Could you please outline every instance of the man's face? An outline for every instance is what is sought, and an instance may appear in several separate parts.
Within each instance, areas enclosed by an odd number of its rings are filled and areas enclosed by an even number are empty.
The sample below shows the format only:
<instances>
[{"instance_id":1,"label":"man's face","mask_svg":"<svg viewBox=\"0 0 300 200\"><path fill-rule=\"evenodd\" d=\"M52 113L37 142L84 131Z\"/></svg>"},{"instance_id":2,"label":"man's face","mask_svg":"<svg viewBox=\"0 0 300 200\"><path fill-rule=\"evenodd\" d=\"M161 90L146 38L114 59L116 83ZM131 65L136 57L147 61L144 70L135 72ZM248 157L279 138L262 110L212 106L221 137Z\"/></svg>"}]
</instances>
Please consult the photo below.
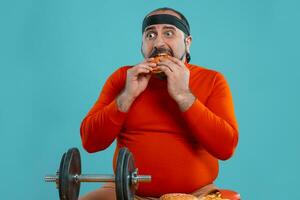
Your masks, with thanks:
<instances>
[{"instance_id":1,"label":"man's face","mask_svg":"<svg viewBox=\"0 0 300 200\"><path fill-rule=\"evenodd\" d=\"M143 34L142 45L142 53L145 58L152 57L160 53L166 53L183 61L185 61L186 52L189 52L189 48L191 43L191 38L189 35L186 39L184 34L181 30L174 26L169 24L157 24L155 25L147 26ZM161 12L156 12L150 15L157 14L171 14L178 17L176 14L171 11L159 11Z\"/></svg>"}]
</instances>

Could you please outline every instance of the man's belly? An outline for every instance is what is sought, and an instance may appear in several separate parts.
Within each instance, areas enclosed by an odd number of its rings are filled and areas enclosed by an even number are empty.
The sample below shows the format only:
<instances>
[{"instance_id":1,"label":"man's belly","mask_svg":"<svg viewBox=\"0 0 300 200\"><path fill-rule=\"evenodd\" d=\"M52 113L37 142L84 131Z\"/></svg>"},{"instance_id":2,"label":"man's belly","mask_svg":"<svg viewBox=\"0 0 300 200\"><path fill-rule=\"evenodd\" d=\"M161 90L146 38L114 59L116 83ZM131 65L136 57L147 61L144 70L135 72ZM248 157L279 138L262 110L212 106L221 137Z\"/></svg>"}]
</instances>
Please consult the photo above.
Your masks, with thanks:
<instances>
[{"instance_id":1,"label":"man's belly","mask_svg":"<svg viewBox=\"0 0 300 200\"><path fill-rule=\"evenodd\" d=\"M114 168L115 166L115 160L118 152L118 148L125 146L131 151L134 157L136 167L138 168L139 174L151 175L153 180L149 183L140 183L137 194L143 196L154 196L158 197L166 193L177 192L190 193L201 187L214 181L218 173L218 161L204 150L201 146L196 144L195 142L186 140L184 136L173 133L153 133L149 132L145 133L137 133L132 132L119 135L117 147L114 158Z\"/></svg>"}]
</instances>

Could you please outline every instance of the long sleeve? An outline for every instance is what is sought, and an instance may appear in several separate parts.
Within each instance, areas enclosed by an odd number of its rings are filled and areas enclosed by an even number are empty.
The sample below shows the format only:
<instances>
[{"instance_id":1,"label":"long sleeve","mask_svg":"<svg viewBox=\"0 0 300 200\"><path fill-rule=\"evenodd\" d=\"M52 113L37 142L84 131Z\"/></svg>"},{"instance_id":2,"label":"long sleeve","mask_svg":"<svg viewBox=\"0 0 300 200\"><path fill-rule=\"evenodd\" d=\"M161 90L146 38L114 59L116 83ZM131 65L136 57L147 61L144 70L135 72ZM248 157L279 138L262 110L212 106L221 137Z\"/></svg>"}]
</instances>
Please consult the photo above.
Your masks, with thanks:
<instances>
[{"instance_id":1,"label":"long sleeve","mask_svg":"<svg viewBox=\"0 0 300 200\"><path fill-rule=\"evenodd\" d=\"M126 69L127 68L123 67L114 72L107 80L105 83L98 99L92 108L87 115L83 120L81 124L80 131L83 146L89 153L94 152L102 150L108 147L114 140L120 132L123 123L126 117L126 113L119 111L116 102L116 98L124 87L126 79Z\"/></svg>"},{"instance_id":2,"label":"long sleeve","mask_svg":"<svg viewBox=\"0 0 300 200\"><path fill-rule=\"evenodd\" d=\"M208 98L204 105L199 99L196 99L190 108L182 114L191 132L206 150L212 155L221 160L225 160L231 157L237 145L238 139L238 126L235 118L232 98L230 90L228 85L225 79L222 74L216 73L214 80L214 84L211 93Z\"/></svg>"}]
</instances>

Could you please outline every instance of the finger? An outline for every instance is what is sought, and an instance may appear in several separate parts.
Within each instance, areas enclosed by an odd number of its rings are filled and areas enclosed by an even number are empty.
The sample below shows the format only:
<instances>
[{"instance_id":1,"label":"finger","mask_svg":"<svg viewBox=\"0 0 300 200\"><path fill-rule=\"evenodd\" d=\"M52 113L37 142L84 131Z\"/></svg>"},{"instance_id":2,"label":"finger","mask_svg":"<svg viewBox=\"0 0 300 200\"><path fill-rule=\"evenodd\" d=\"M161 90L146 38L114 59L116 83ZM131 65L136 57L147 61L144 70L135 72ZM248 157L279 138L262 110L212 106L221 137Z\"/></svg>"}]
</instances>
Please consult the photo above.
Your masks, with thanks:
<instances>
[{"instance_id":1,"label":"finger","mask_svg":"<svg viewBox=\"0 0 300 200\"><path fill-rule=\"evenodd\" d=\"M145 62L141 63L135 66L151 66L152 67L157 65L157 63L151 62Z\"/></svg>"},{"instance_id":2,"label":"finger","mask_svg":"<svg viewBox=\"0 0 300 200\"><path fill-rule=\"evenodd\" d=\"M172 73L174 71L173 68L168 65L164 63L160 63L158 64L157 65L157 66L160 70L161 67L165 67L169 68L169 69Z\"/></svg>"},{"instance_id":3,"label":"finger","mask_svg":"<svg viewBox=\"0 0 300 200\"><path fill-rule=\"evenodd\" d=\"M157 67L159 68L159 69L167 75L167 77L168 77L172 76L172 72L170 68L168 66L162 65Z\"/></svg>"},{"instance_id":4,"label":"finger","mask_svg":"<svg viewBox=\"0 0 300 200\"><path fill-rule=\"evenodd\" d=\"M136 68L145 68L149 70L153 70L151 69L157 65L154 63L143 63L138 65L137 64Z\"/></svg>"},{"instance_id":5,"label":"finger","mask_svg":"<svg viewBox=\"0 0 300 200\"><path fill-rule=\"evenodd\" d=\"M169 63L174 65L178 65L178 63L173 61L174 58L170 56L166 57L164 57L159 61L162 62L169 62ZM178 67L180 67L179 65Z\"/></svg>"},{"instance_id":6,"label":"finger","mask_svg":"<svg viewBox=\"0 0 300 200\"><path fill-rule=\"evenodd\" d=\"M139 63L133 66L137 66L148 63L153 63L154 58L148 58Z\"/></svg>"},{"instance_id":7,"label":"finger","mask_svg":"<svg viewBox=\"0 0 300 200\"><path fill-rule=\"evenodd\" d=\"M163 61L169 60L167 61L169 61L176 66L176 67L181 68L185 67L184 63L180 60L174 57L168 56L167 58L163 58L164 60Z\"/></svg>"},{"instance_id":8,"label":"finger","mask_svg":"<svg viewBox=\"0 0 300 200\"><path fill-rule=\"evenodd\" d=\"M144 67L137 67L133 72L134 75L138 75L142 73L150 73L152 70L152 68Z\"/></svg>"},{"instance_id":9,"label":"finger","mask_svg":"<svg viewBox=\"0 0 300 200\"><path fill-rule=\"evenodd\" d=\"M145 62L153 62L154 60L154 58L152 57L150 58L148 58L143 61Z\"/></svg>"},{"instance_id":10,"label":"finger","mask_svg":"<svg viewBox=\"0 0 300 200\"><path fill-rule=\"evenodd\" d=\"M145 77L148 81L151 77L151 74L146 74Z\"/></svg>"},{"instance_id":11,"label":"finger","mask_svg":"<svg viewBox=\"0 0 300 200\"><path fill-rule=\"evenodd\" d=\"M150 62L146 62L148 63L144 63L148 66L153 67L157 66L157 63Z\"/></svg>"},{"instance_id":12,"label":"finger","mask_svg":"<svg viewBox=\"0 0 300 200\"><path fill-rule=\"evenodd\" d=\"M141 66L143 66L152 71L153 71L156 66L157 68L157 64L155 63L146 63Z\"/></svg>"},{"instance_id":13,"label":"finger","mask_svg":"<svg viewBox=\"0 0 300 200\"><path fill-rule=\"evenodd\" d=\"M162 61L158 63L158 66L166 66L170 68L172 72L177 71L181 68L180 67L175 65L174 63L168 60L164 60L166 61Z\"/></svg>"},{"instance_id":14,"label":"finger","mask_svg":"<svg viewBox=\"0 0 300 200\"><path fill-rule=\"evenodd\" d=\"M170 61L171 61L180 67L185 67L185 64L180 60L174 57L168 56L170 57L168 57Z\"/></svg>"}]
</instances>

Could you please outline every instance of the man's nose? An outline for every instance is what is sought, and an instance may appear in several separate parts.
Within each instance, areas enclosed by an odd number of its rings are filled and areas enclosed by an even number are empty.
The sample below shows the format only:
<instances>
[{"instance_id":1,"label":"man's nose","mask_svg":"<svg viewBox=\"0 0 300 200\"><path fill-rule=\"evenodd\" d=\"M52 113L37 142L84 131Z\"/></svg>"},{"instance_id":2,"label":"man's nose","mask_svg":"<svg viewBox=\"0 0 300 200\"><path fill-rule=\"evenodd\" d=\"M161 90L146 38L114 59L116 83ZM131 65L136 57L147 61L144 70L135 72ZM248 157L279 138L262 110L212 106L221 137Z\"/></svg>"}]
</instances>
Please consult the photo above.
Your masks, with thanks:
<instances>
[{"instance_id":1,"label":"man's nose","mask_svg":"<svg viewBox=\"0 0 300 200\"><path fill-rule=\"evenodd\" d=\"M154 47L159 48L167 46L166 45L166 44L163 37L161 35L157 35L157 38L155 40Z\"/></svg>"}]
</instances>

